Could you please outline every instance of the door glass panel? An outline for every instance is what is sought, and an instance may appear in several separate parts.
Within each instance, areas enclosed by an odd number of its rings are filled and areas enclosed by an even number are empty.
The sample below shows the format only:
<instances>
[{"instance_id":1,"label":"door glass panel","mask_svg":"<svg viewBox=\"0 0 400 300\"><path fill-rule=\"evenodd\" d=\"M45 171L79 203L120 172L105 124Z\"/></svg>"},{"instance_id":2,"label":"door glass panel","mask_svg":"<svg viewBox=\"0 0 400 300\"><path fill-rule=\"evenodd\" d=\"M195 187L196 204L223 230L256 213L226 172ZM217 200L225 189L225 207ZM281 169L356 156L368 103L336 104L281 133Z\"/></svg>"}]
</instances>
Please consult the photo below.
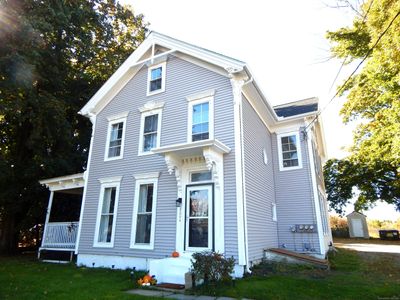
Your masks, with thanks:
<instances>
[{"instance_id":1,"label":"door glass panel","mask_svg":"<svg viewBox=\"0 0 400 300\"><path fill-rule=\"evenodd\" d=\"M190 191L190 212L189 214L192 218L193 216L198 217L207 217L208 215L208 190L193 190L195 191Z\"/></svg>"},{"instance_id":2,"label":"door glass panel","mask_svg":"<svg viewBox=\"0 0 400 300\"><path fill-rule=\"evenodd\" d=\"M189 222L189 247L202 247L207 248L208 246L208 218L198 218L194 219L190 219Z\"/></svg>"}]
</instances>

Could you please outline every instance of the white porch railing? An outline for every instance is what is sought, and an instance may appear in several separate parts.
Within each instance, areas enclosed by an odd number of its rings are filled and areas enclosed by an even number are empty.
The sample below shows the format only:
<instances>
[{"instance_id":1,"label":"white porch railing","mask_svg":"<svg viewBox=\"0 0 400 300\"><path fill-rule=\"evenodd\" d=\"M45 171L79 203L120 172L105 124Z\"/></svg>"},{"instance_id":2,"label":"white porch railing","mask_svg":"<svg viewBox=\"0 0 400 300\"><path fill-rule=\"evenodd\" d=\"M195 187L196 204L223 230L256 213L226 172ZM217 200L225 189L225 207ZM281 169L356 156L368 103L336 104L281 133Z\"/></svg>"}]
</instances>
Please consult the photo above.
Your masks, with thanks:
<instances>
[{"instance_id":1,"label":"white porch railing","mask_svg":"<svg viewBox=\"0 0 400 300\"><path fill-rule=\"evenodd\" d=\"M46 224L44 231L43 239L42 244L42 248L47 248L68 249L74 249L75 247L78 230L79 222L52 222Z\"/></svg>"}]
</instances>

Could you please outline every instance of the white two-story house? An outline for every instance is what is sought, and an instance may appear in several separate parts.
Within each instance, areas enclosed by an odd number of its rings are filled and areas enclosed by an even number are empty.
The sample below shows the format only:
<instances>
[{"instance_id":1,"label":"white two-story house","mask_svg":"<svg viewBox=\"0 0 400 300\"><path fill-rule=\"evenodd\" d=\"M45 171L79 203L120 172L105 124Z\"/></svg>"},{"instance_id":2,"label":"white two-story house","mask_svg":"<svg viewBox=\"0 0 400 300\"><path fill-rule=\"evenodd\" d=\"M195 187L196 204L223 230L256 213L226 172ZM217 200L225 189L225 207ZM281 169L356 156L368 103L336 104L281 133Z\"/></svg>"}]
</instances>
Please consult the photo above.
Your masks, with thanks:
<instances>
[{"instance_id":1,"label":"white two-story house","mask_svg":"<svg viewBox=\"0 0 400 300\"><path fill-rule=\"evenodd\" d=\"M280 248L324 258L331 240L321 165L326 152L322 127L318 114L318 99L312 98L273 107L262 92L246 63L175 39L152 31L143 42L78 113L91 119L93 126L88 162L85 173L43 180L52 192L42 250L68 249L76 254L78 265L144 269L150 270L160 281L182 283L189 268L191 253L212 249L236 260L235 273L239 276L262 258L266 249ZM65 193L82 195L82 204L77 209L81 214L73 224L51 222L51 206L60 195ZM173 251L180 252L180 258L170 258Z\"/></svg>"}]
</instances>

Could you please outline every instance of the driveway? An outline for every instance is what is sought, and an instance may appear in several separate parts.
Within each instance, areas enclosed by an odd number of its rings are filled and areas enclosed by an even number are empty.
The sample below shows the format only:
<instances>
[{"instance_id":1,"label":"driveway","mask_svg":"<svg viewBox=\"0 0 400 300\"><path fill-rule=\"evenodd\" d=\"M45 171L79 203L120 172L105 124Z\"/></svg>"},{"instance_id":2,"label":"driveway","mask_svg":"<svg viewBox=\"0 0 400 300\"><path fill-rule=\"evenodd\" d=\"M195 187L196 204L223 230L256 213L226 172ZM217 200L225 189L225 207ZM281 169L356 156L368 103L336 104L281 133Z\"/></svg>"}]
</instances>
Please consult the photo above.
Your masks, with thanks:
<instances>
[{"instance_id":1,"label":"driveway","mask_svg":"<svg viewBox=\"0 0 400 300\"><path fill-rule=\"evenodd\" d=\"M386 253L396 254L400 255L400 241L383 241L375 239L374 240L352 239L334 239L334 246L340 248L344 248L362 252Z\"/></svg>"}]
</instances>

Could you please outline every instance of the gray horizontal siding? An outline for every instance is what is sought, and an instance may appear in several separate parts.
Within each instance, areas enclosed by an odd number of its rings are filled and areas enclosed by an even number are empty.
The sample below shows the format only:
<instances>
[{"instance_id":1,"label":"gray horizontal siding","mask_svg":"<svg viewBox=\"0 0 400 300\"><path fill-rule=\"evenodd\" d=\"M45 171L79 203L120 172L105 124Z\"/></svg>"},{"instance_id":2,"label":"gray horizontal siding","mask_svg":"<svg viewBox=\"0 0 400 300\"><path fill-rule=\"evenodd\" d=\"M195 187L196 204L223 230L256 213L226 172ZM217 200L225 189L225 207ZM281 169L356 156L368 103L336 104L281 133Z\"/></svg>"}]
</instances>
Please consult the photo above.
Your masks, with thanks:
<instances>
[{"instance_id":1,"label":"gray horizontal siding","mask_svg":"<svg viewBox=\"0 0 400 300\"><path fill-rule=\"evenodd\" d=\"M290 227L297 224L317 224L316 218L312 187L311 174L307 145L307 141L304 138L303 134L300 132L302 160L302 168L300 169L285 171L280 171L279 166L277 140L276 133L272 137L272 144L274 164L276 191L278 226L278 232L279 246L285 245L289 250L302 251L304 243L308 243L319 253L320 250L318 237L318 233L292 233Z\"/></svg>"},{"instance_id":2,"label":"gray horizontal siding","mask_svg":"<svg viewBox=\"0 0 400 300\"><path fill-rule=\"evenodd\" d=\"M277 223L272 220L272 204L275 200L274 174L272 160L272 154L271 135L245 97L243 97L243 119L244 153L245 185L247 227L248 251L248 258L250 262L258 260L262 258L264 248L278 247L277 228ZM266 150L268 161L267 165L264 163L263 150Z\"/></svg>"},{"instance_id":3,"label":"gray horizontal siding","mask_svg":"<svg viewBox=\"0 0 400 300\"><path fill-rule=\"evenodd\" d=\"M140 126L140 113L138 109L150 100L165 102L162 115L161 130L161 146L187 142L187 124L188 104L185 96L211 89L216 89L214 101L215 111L215 137L234 150L233 113L232 91L229 79L198 66L178 58L171 58L167 61L166 74L166 87L165 92L148 97L146 96L147 80L147 68L143 67L99 114L96 121L91 162L82 226L81 237L78 252L84 254L101 254L110 255L114 254L141 257L150 257L154 258L168 256L175 250L176 214L175 202L177 194L176 180L174 175L168 174L164 158L158 155L137 156ZM135 250L129 248L131 231L135 182L133 175L157 171L161 173L158 185L154 250ZM100 187L98 179L113 176L123 176L121 184L115 237L114 248L94 248L93 244ZM232 151L224 157L225 191L225 223L226 255L237 257L237 241L236 202L234 168L234 151ZM104 162L104 155L108 126L107 118L129 110L126 125L125 144L123 159Z\"/></svg>"}]
</instances>

